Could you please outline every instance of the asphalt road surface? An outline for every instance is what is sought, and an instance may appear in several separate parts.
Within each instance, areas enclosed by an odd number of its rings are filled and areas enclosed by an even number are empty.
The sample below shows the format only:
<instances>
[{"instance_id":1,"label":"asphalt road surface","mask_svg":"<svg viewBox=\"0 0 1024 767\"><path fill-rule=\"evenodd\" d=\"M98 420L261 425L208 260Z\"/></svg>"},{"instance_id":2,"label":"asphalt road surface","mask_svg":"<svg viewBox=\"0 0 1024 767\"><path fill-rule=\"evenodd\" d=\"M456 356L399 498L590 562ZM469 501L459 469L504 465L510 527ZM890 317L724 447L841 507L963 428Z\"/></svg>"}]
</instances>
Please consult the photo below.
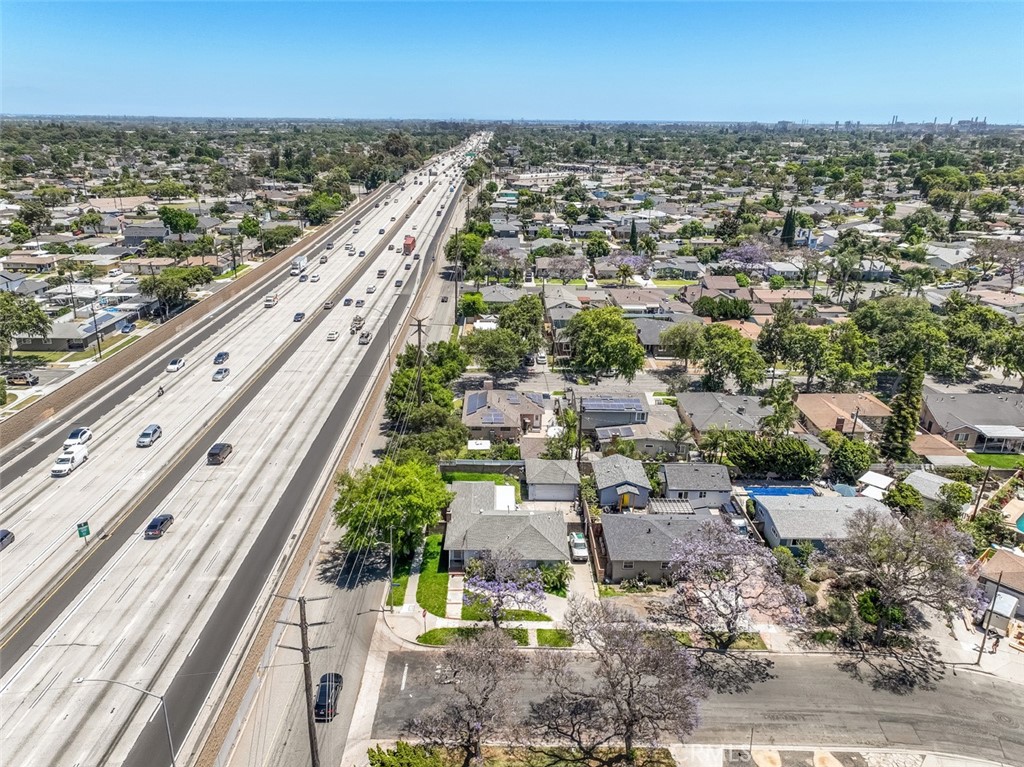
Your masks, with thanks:
<instances>
[{"instance_id":1,"label":"asphalt road surface","mask_svg":"<svg viewBox=\"0 0 1024 767\"><path fill-rule=\"evenodd\" d=\"M701 726L690 741L702 744L753 745L893 748L947 753L1024 765L1024 686L974 672L947 673L933 690L918 689L903 695L873 690L869 683L855 680L835 667L834 660L826 656L774 656L776 677L741 694L713 695L703 707ZM452 695L451 688L435 683L436 652L398 651L389 655L373 728L374 739L394 739L403 734L405 723ZM542 682L527 672L521 676L516 708L523 711L543 694Z\"/></svg>"}]
</instances>

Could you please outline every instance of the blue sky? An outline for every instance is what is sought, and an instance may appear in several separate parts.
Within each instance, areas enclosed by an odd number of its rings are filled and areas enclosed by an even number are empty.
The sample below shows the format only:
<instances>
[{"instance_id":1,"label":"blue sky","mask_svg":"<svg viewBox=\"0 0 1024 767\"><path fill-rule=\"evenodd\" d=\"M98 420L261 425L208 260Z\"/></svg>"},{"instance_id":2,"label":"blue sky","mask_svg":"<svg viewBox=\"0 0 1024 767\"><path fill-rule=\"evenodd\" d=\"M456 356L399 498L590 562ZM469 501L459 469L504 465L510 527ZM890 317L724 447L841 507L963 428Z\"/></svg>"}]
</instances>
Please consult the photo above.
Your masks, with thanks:
<instances>
[{"instance_id":1,"label":"blue sky","mask_svg":"<svg viewBox=\"0 0 1024 767\"><path fill-rule=\"evenodd\" d=\"M989 122L1024 123L1024 2L935 2L873 3L848 0L825 2L490 2L189 2L46 3L3 0L1 4L2 113L256 117L553 119L566 120L780 120L888 122L894 113L907 122L988 117Z\"/></svg>"}]
</instances>

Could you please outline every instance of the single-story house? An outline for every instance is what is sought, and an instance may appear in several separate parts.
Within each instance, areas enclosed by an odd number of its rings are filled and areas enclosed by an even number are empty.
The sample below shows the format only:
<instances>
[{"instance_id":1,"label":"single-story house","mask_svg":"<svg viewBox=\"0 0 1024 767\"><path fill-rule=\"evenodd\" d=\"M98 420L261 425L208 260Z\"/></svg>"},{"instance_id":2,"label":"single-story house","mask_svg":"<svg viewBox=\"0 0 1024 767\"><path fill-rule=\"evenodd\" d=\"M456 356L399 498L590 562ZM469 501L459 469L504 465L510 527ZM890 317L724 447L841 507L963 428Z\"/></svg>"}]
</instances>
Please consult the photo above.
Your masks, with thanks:
<instances>
[{"instance_id":1,"label":"single-story house","mask_svg":"<svg viewBox=\"0 0 1024 767\"><path fill-rule=\"evenodd\" d=\"M795 549L804 541L808 541L818 549L824 549L827 541L844 539L847 535L847 525L857 511L863 509L875 509L889 515L889 509L877 500L861 497L834 497L799 495L785 496L754 496L755 522L762 525L764 538L770 547L785 546Z\"/></svg>"},{"instance_id":2,"label":"single-story house","mask_svg":"<svg viewBox=\"0 0 1024 767\"><path fill-rule=\"evenodd\" d=\"M751 294L754 302L763 303L773 307L779 306L788 299L795 310L803 310L812 303L812 296L809 290L792 288L776 290L757 288L753 288Z\"/></svg>"},{"instance_id":3,"label":"single-story house","mask_svg":"<svg viewBox=\"0 0 1024 767\"><path fill-rule=\"evenodd\" d=\"M604 514L601 520L601 537L606 558L605 581L616 583L642 576L649 582L660 582L670 570L674 541L691 537L700 525L716 519L706 510L699 512L690 509L691 513L675 514L668 513L650 514Z\"/></svg>"},{"instance_id":4,"label":"single-story house","mask_svg":"<svg viewBox=\"0 0 1024 767\"><path fill-rule=\"evenodd\" d=\"M544 412L543 398L540 394L501 390L485 390L467 393L463 401L462 421L469 430L471 439L482 439L504 441L518 441L523 433L541 429Z\"/></svg>"},{"instance_id":5,"label":"single-story house","mask_svg":"<svg viewBox=\"0 0 1024 767\"><path fill-rule=\"evenodd\" d=\"M800 393L795 403L800 412L801 422L809 432L817 436L824 430L833 430L845 435L865 440L882 431L886 422L891 415L891 410L876 397L868 393Z\"/></svg>"},{"instance_id":6,"label":"single-story house","mask_svg":"<svg viewBox=\"0 0 1024 767\"><path fill-rule=\"evenodd\" d=\"M728 504L732 491L732 484L726 467L719 464L697 463L664 463L659 470L662 481L664 498L687 500L693 508L712 508L717 509Z\"/></svg>"},{"instance_id":7,"label":"single-story house","mask_svg":"<svg viewBox=\"0 0 1024 767\"><path fill-rule=\"evenodd\" d=\"M647 506L652 488L641 462L618 454L614 454L595 461L593 468L599 506L621 509L626 508L643 508Z\"/></svg>"},{"instance_id":8,"label":"single-story house","mask_svg":"<svg viewBox=\"0 0 1024 767\"><path fill-rule=\"evenodd\" d=\"M527 496L530 500L543 501L575 501L578 494L580 483L580 475L575 460L549 460L537 458L526 458L525 463L525 479L527 487Z\"/></svg>"},{"instance_id":9,"label":"single-story house","mask_svg":"<svg viewBox=\"0 0 1024 767\"><path fill-rule=\"evenodd\" d=\"M925 385L923 393L921 425L927 432L940 435L962 450L973 450L980 453L1020 453L1024 447L1024 395L991 393L950 393Z\"/></svg>"},{"instance_id":10,"label":"single-story house","mask_svg":"<svg viewBox=\"0 0 1024 767\"><path fill-rule=\"evenodd\" d=\"M525 290L517 288L512 288L499 284L484 286L480 291L484 302L490 305L505 305L510 304L529 294Z\"/></svg>"},{"instance_id":11,"label":"single-story house","mask_svg":"<svg viewBox=\"0 0 1024 767\"><path fill-rule=\"evenodd\" d=\"M975 466L961 449L945 438L936 434L919 434L914 437L910 447L911 451L917 456L929 463L936 466Z\"/></svg>"},{"instance_id":12,"label":"single-story house","mask_svg":"<svg viewBox=\"0 0 1024 767\"><path fill-rule=\"evenodd\" d=\"M150 240L161 242L171 238L171 231L160 222L157 222L150 225L132 225L125 227L123 239L121 244L126 247L140 247L144 245Z\"/></svg>"},{"instance_id":13,"label":"single-story house","mask_svg":"<svg viewBox=\"0 0 1024 767\"><path fill-rule=\"evenodd\" d=\"M461 570L471 560L487 552L515 551L521 558L524 566L532 567L569 560L567 530L562 513L558 511L544 512L523 511L516 508L514 490L511 486L499 486L492 482L460 482L451 483L450 489L456 494L449 507L443 547L448 554L450 570Z\"/></svg>"},{"instance_id":14,"label":"single-story house","mask_svg":"<svg viewBox=\"0 0 1024 767\"><path fill-rule=\"evenodd\" d=\"M694 439L699 441L703 433L714 427L726 430L756 433L759 429L760 420L774 411L770 406L761 406L759 397L742 395L733 395L711 392L684 392L677 395L677 409L681 418L691 429Z\"/></svg>"},{"instance_id":15,"label":"single-story house","mask_svg":"<svg viewBox=\"0 0 1024 767\"><path fill-rule=\"evenodd\" d=\"M765 264L765 274L770 277L778 275L783 277L787 280L795 280L799 278L801 273L800 269L792 263L787 261L770 261Z\"/></svg>"}]
</instances>

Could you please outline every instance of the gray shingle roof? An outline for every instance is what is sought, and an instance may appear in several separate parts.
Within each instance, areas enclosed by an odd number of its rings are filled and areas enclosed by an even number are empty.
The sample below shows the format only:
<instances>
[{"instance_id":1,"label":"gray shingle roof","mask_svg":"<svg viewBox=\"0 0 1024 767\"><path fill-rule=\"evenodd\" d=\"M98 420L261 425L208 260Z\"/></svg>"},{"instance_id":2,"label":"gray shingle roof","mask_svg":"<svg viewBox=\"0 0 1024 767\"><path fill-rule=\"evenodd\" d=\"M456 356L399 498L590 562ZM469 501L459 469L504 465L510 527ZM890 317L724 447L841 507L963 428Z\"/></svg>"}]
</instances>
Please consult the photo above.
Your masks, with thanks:
<instances>
[{"instance_id":1,"label":"gray shingle roof","mask_svg":"<svg viewBox=\"0 0 1024 767\"><path fill-rule=\"evenodd\" d=\"M995 426L1002 425L1024 427L1024 395L987 393L952 394L926 386L923 391L924 400L936 423L947 432L961 426L976 427L980 425Z\"/></svg>"},{"instance_id":2,"label":"gray shingle roof","mask_svg":"<svg viewBox=\"0 0 1024 767\"><path fill-rule=\"evenodd\" d=\"M651 486L641 462L616 454L601 459L593 464L596 486L598 490L611 487L616 487L623 484L629 484L650 490Z\"/></svg>"},{"instance_id":3,"label":"gray shingle roof","mask_svg":"<svg viewBox=\"0 0 1024 767\"><path fill-rule=\"evenodd\" d=\"M665 477L665 490L689 490L700 491L729 492L733 487L726 467L720 464L680 463L669 463L662 466L662 472Z\"/></svg>"},{"instance_id":4,"label":"gray shingle roof","mask_svg":"<svg viewBox=\"0 0 1024 767\"><path fill-rule=\"evenodd\" d=\"M678 397L679 408L686 413L696 430L703 432L713 426L732 430L757 431L759 419L772 412L772 408L760 406L758 398L739 395L730 395L708 392L681 393Z\"/></svg>"},{"instance_id":5,"label":"gray shingle roof","mask_svg":"<svg viewBox=\"0 0 1024 767\"><path fill-rule=\"evenodd\" d=\"M866 497L798 496L761 496L756 499L757 504L767 511L781 539L813 540L842 539L846 538L846 525L858 509L874 509L889 515L889 509L879 502Z\"/></svg>"},{"instance_id":6,"label":"gray shingle roof","mask_svg":"<svg viewBox=\"0 0 1024 767\"><path fill-rule=\"evenodd\" d=\"M516 552L522 559L546 561L568 559L568 551L566 525L561 512L532 512L515 510L453 511L445 533L444 547L446 551L497 551L510 550Z\"/></svg>"},{"instance_id":7,"label":"gray shingle roof","mask_svg":"<svg viewBox=\"0 0 1024 767\"><path fill-rule=\"evenodd\" d=\"M580 485L580 476L575 462L570 460L549 460L534 458L525 460L525 468L526 482L529 484Z\"/></svg>"},{"instance_id":8,"label":"gray shingle roof","mask_svg":"<svg viewBox=\"0 0 1024 767\"><path fill-rule=\"evenodd\" d=\"M699 525L712 518L708 512L681 515L673 514L643 515L635 514L603 514L601 521L603 534L610 561L635 561L662 562L671 560L673 542L678 539L685 539L693 535Z\"/></svg>"}]
</instances>

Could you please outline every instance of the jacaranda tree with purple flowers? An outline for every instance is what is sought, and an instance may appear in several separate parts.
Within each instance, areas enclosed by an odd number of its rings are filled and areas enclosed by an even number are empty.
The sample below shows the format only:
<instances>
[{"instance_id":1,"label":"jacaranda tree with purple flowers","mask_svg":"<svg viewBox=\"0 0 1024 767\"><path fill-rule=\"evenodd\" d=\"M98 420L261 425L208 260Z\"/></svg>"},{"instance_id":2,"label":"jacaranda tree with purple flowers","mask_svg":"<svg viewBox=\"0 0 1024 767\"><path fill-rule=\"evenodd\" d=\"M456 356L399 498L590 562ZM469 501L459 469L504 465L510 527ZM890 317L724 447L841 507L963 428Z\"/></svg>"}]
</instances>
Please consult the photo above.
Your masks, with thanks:
<instances>
[{"instance_id":1,"label":"jacaranda tree with purple flowers","mask_svg":"<svg viewBox=\"0 0 1024 767\"><path fill-rule=\"evenodd\" d=\"M750 273L756 272L760 273L763 269L764 264L770 259L770 252L764 243L753 240L747 240L737 246L727 249L722 256L722 261L733 261L743 271Z\"/></svg>"},{"instance_id":2,"label":"jacaranda tree with purple flowers","mask_svg":"<svg viewBox=\"0 0 1024 767\"><path fill-rule=\"evenodd\" d=\"M698 633L708 646L721 651L730 649L753 622L770 622L792 628L803 623L800 608L806 599L799 588L785 584L772 551L754 540L738 534L728 525L714 520L703 524L693 536L677 540L674 545L671 569L676 585L674 594L658 612L660 620L678 624Z\"/></svg>"},{"instance_id":3,"label":"jacaranda tree with purple flowers","mask_svg":"<svg viewBox=\"0 0 1024 767\"><path fill-rule=\"evenodd\" d=\"M497 629L511 610L521 610L542 611L545 603L542 575L539 569L523 567L521 558L516 552L505 550L497 552L485 552L480 558L470 561L467 567L467 578L465 582L464 604L480 607Z\"/></svg>"}]
</instances>

